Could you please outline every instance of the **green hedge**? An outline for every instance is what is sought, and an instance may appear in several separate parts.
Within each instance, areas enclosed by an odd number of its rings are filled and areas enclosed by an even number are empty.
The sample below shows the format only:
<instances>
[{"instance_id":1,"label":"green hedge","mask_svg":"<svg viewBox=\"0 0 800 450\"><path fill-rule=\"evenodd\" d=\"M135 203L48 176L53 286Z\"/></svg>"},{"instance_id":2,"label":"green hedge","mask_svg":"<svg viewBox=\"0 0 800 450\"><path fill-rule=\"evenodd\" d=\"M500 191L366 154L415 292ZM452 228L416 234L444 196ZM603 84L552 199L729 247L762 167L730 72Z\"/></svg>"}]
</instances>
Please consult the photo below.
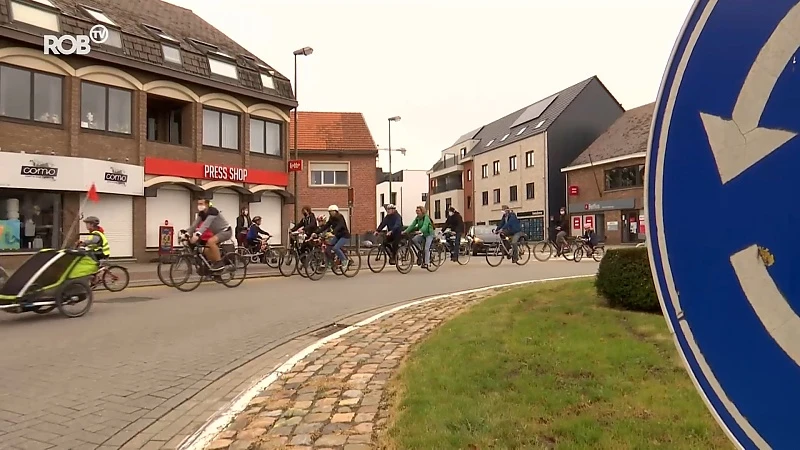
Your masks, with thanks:
<instances>
[{"instance_id":1,"label":"green hedge","mask_svg":"<svg viewBox=\"0 0 800 450\"><path fill-rule=\"evenodd\" d=\"M642 247L636 248L614 249L607 251L600 264L595 284L598 294L606 299L610 306L636 311L653 312L662 312L656 292L649 263L647 248Z\"/></svg>"}]
</instances>

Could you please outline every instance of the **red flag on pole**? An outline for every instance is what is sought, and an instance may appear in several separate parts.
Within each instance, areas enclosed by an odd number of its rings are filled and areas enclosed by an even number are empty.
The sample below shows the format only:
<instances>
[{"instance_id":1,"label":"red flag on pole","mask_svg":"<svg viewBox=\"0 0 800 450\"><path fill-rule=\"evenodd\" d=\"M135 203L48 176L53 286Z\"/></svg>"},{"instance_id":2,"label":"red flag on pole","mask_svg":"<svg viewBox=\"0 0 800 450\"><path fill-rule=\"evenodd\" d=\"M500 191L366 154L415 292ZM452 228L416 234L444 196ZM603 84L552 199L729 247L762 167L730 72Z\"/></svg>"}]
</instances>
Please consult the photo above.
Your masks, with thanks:
<instances>
[{"instance_id":1,"label":"red flag on pole","mask_svg":"<svg viewBox=\"0 0 800 450\"><path fill-rule=\"evenodd\" d=\"M95 185L93 182L87 193L87 199L93 202L99 202L100 199Z\"/></svg>"}]
</instances>

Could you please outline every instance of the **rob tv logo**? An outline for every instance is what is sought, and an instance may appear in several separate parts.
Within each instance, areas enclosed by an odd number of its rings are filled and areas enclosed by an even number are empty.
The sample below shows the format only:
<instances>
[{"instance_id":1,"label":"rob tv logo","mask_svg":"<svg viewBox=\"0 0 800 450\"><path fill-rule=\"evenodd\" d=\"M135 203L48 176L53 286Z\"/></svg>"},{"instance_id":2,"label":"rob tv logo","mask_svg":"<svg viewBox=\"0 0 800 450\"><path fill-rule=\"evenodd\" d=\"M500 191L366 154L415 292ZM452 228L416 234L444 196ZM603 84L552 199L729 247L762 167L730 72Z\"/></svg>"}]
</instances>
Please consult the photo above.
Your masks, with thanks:
<instances>
[{"instance_id":1,"label":"rob tv logo","mask_svg":"<svg viewBox=\"0 0 800 450\"><path fill-rule=\"evenodd\" d=\"M103 25L97 24L91 28L88 35L79 35L75 36L69 35L60 36L52 35L44 35L44 55L70 55L74 54L81 55L87 55L91 50L91 44L103 44L109 39L109 29Z\"/></svg>"}]
</instances>

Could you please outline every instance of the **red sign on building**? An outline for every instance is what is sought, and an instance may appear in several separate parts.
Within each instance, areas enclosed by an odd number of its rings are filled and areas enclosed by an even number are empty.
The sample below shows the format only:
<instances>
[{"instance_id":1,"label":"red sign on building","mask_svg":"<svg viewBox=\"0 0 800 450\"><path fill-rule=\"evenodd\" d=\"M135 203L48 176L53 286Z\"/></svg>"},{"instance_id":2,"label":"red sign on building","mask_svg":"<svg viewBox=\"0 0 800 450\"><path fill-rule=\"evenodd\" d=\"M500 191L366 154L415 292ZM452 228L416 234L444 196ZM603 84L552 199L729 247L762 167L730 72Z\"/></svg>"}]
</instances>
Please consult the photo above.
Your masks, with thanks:
<instances>
[{"instance_id":1,"label":"red sign on building","mask_svg":"<svg viewBox=\"0 0 800 450\"><path fill-rule=\"evenodd\" d=\"M275 172L257 169L249 169L241 167L175 160L145 157L144 174L154 175L173 176L197 179L230 181L240 183L261 184L288 186L288 174L284 172Z\"/></svg>"},{"instance_id":2,"label":"red sign on building","mask_svg":"<svg viewBox=\"0 0 800 450\"><path fill-rule=\"evenodd\" d=\"M570 185L572 186L569 186L569 195L573 196L577 196L579 193L579 187L574 185Z\"/></svg>"},{"instance_id":3,"label":"red sign on building","mask_svg":"<svg viewBox=\"0 0 800 450\"><path fill-rule=\"evenodd\" d=\"M594 217L592 216L584 216L584 225L588 227L594 228L594 224L593 223Z\"/></svg>"},{"instance_id":4,"label":"red sign on building","mask_svg":"<svg viewBox=\"0 0 800 450\"><path fill-rule=\"evenodd\" d=\"M301 160L289 160L288 163L288 171L291 172L301 172L303 169L303 161Z\"/></svg>"},{"instance_id":5,"label":"red sign on building","mask_svg":"<svg viewBox=\"0 0 800 450\"><path fill-rule=\"evenodd\" d=\"M580 230L581 228L581 217L579 216L574 216L573 219L573 223L572 225L574 230Z\"/></svg>"}]
</instances>

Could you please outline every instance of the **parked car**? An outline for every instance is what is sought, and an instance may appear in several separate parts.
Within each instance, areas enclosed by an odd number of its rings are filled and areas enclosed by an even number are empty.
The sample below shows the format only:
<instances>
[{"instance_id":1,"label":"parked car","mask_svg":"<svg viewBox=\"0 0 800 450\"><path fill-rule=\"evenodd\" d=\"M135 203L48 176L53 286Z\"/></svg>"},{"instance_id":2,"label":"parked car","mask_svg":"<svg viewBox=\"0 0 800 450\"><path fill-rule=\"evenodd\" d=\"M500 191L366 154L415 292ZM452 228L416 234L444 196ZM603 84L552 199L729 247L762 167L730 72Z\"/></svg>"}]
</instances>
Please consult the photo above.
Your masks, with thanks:
<instances>
[{"instance_id":1,"label":"parked car","mask_svg":"<svg viewBox=\"0 0 800 450\"><path fill-rule=\"evenodd\" d=\"M470 227L467 235L473 238L472 252L474 256L480 253L485 253L487 248L491 248L499 243L500 237L494 233L495 225L478 225Z\"/></svg>"}]
</instances>

